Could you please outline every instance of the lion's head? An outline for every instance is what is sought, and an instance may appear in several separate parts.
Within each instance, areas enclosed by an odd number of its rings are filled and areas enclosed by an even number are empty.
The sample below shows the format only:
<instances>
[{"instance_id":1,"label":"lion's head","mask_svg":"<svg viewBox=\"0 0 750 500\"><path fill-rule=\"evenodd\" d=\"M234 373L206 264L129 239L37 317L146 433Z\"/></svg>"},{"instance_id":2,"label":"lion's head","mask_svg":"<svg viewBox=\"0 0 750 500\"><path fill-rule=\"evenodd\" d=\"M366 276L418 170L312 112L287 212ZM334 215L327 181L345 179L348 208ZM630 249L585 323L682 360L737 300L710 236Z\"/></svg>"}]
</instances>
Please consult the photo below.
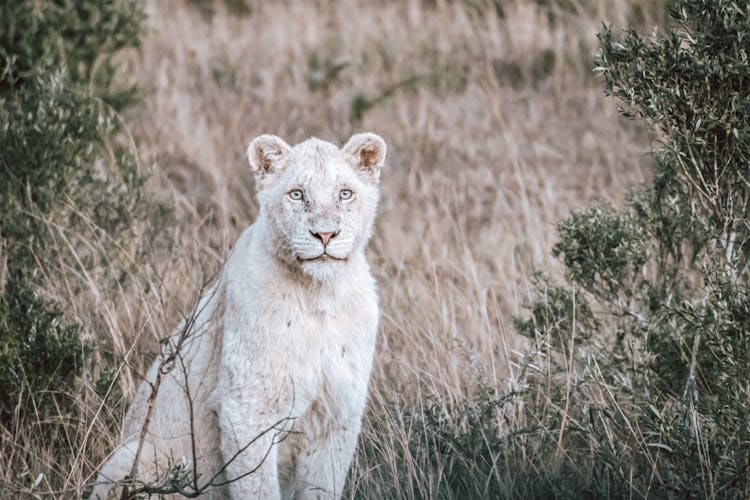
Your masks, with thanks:
<instances>
[{"instance_id":1,"label":"lion's head","mask_svg":"<svg viewBox=\"0 0 750 500\"><path fill-rule=\"evenodd\" d=\"M386 154L386 146L382 138L372 133L355 134L342 149L330 143L313 138L292 147L277 136L261 135L250 143L247 153L251 168L256 174L257 197L260 204L261 216L266 218L271 233L269 242L278 256L288 264L300 268L307 274L315 278L323 278L342 268L350 258L363 249L371 236L378 198L378 179Z\"/></svg>"}]
</instances>

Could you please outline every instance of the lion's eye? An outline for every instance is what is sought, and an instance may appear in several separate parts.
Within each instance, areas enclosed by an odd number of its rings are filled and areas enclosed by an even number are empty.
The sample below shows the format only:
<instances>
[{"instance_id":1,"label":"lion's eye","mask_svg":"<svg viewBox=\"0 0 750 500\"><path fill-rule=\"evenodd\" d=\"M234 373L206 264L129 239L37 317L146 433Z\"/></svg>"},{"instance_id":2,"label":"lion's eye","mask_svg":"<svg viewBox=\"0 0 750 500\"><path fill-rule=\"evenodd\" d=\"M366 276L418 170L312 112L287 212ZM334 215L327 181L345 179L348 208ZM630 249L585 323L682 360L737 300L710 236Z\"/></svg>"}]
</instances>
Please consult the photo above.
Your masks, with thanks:
<instances>
[{"instance_id":1,"label":"lion's eye","mask_svg":"<svg viewBox=\"0 0 750 500\"><path fill-rule=\"evenodd\" d=\"M303 196L303 194L302 190L298 189L294 189L289 192L288 195L291 199L297 201L302 200Z\"/></svg>"},{"instance_id":2,"label":"lion's eye","mask_svg":"<svg viewBox=\"0 0 750 500\"><path fill-rule=\"evenodd\" d=\"M345 200L351 199L353 195L352 191L348 189L344 189L340 191L340 199Z\"/></svg>"}]
</instances>

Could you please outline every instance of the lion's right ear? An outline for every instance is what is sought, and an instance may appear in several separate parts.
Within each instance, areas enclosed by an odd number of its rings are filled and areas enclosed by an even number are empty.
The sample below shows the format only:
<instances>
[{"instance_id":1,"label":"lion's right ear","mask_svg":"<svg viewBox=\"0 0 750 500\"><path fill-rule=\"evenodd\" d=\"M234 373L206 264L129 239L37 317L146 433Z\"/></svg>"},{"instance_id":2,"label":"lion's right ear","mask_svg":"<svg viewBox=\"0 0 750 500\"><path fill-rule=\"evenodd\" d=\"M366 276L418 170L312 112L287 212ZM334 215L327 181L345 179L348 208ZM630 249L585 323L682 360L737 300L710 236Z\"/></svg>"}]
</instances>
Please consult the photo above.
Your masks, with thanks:
<instances>
[{"instance_id":1,"label":"lion's right ear","mask_svg":"<svg viewBox=\"0 0 750 500\"><path fill-rule=\"evenodd\" d=\"M384 163L387 149L385 142L381 137L373 133L359 133L352 136L342 150L350 165L357 171L376 181L379 179L380 170Z\"/></svg>"},{"instance_id":2,"label":"lion's right ear","mask_svg":"<svg viewBox=\"0 0 750 500\"><path fill-rule=\"evenodd\" d=\"M264 134L254 139L249 145L247 149L247 156L252 171L261 179L270 173L274 173L283 168L284 161L292 149L284 140L277 136L268 134Z\"/></svg>"}]
</instances>

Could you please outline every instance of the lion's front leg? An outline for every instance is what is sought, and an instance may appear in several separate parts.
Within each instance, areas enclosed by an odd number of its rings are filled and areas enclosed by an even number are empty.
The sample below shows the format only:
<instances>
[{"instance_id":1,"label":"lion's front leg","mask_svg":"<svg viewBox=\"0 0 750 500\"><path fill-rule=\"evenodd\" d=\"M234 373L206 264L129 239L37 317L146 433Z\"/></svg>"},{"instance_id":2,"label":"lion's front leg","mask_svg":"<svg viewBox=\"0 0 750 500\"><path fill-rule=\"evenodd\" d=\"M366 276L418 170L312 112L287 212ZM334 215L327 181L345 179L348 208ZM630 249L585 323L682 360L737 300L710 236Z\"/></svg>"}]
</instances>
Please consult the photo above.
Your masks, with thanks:
<instances>
[{"instance_id":1,"label":"lion's front leg","mask_svg":"<svg viewBox=\"0 0 750 500\"><path fill-rule=\"evenodd\" d=\"M287 416L268 411L268 408L260 408L248 401L225 398L219 407L220 444L224 473L219 482L226 483L230 498L239 499L280 499L278 472L278 445L292 426Z\"/></svg>"},{"instance_id":2,"label":"lion's front leg","mask_svg":"<svg viewBox=\"0 0 750 500\"><path fill-rule=\"evenodd\" d=\"M359 419L353 419L348 425L331 428L325 434L318 436L309 436L299 454L294 480L291 486L293 499L339 499L342 495L347 475L355 450L360 426Z\"/></svg>"}]
</instances>

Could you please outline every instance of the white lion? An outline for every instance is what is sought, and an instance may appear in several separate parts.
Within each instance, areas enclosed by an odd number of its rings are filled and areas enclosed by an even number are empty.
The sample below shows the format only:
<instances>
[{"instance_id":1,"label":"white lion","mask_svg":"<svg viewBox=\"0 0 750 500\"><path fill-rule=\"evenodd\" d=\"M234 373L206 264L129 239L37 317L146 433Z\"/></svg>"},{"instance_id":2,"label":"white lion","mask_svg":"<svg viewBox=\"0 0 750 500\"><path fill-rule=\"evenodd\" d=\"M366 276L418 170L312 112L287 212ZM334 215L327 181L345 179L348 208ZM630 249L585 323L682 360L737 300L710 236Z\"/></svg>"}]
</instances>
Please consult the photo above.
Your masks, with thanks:
<instances>
[{"instance_id":1,"label":"white lion","mask_svg":"<svg viewBox=\"0 0 750 500\"><path fill-rule=\"evenodd\" d=\"M256 222L241 235L218 280L165 345L165 349L140 386L124 422L122 445L111 455L98 476L92 499L119 494L122 482L129 482L130 493L147 484L161 486L163 493L190 494L200 490L214 498L340 498L353 455L367 396L379 314L375 285L363 252L372 232L378 197L378 179L387 152L384 141L374 133L355 134L342 149L314 138L292 147L276 136L261 135L248 146L249 164L255 173L260 211Z\"/></svg>"}]
</instances>

